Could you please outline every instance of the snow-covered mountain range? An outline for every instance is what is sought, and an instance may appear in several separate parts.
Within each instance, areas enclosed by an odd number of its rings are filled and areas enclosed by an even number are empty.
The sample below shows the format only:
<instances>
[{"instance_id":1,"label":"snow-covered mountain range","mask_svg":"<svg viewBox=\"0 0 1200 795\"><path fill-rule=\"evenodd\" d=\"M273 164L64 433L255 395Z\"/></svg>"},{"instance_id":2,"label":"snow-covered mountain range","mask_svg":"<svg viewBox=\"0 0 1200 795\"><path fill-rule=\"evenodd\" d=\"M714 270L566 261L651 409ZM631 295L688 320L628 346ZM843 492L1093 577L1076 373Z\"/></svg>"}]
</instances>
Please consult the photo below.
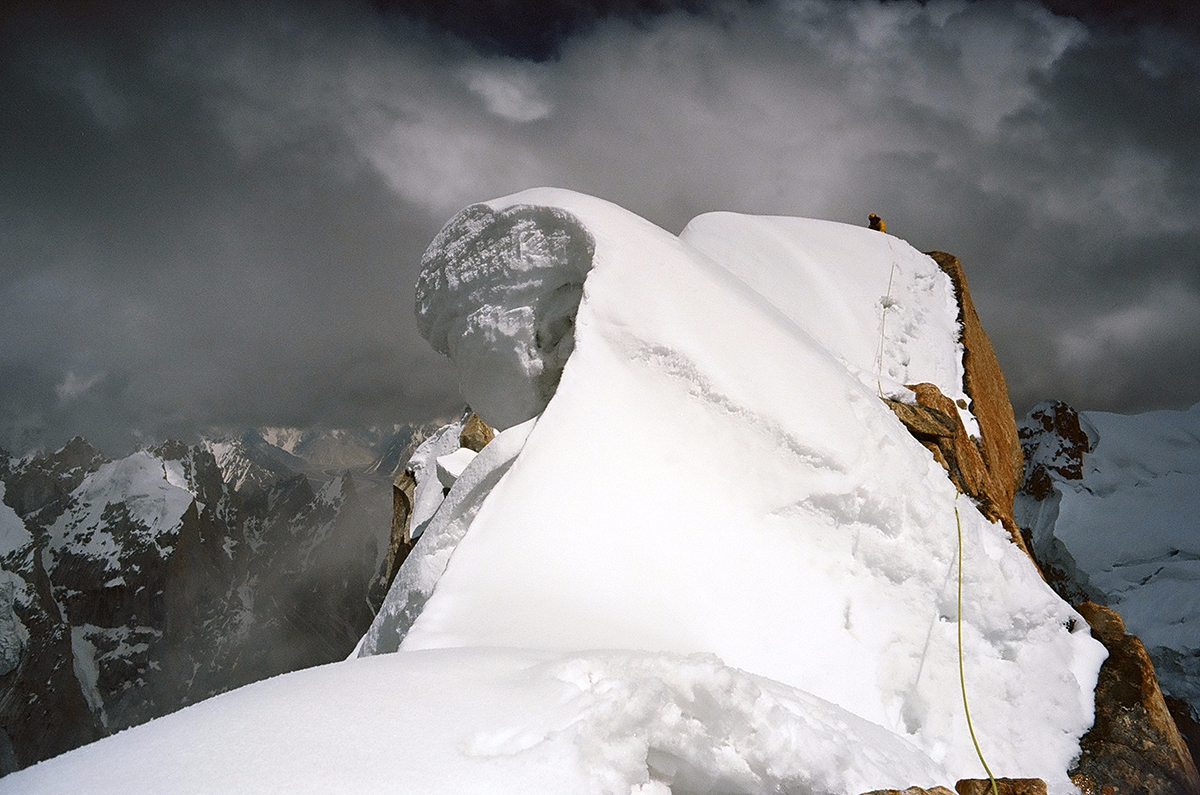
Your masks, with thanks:
<instances>
[{"instance_id":1,"label":"snow-covered mountain range","mask_svg":"<svg viewBox=\"0 0 1200 795\"><path fill-rule=\"evenodd\" d=\"M344 658L369 623L382 597L381 567L390 524L392 466L381 460L390 448L412 448L428 429L399 427L380 431L297 431L266 429L189 445L171 442L112 461L79 437L55 452L16 459L0 452L0 737L0 770L5 773L246 683L291 670Z\"/></svg>"},{"instance_id":2,"label":"snow-covered mountain range","mask_svg":"<svg viewBox=\"0 0 1200 795\"><path fill-rule=\"evenodd\" d=\"M1034 548L1056 587L1069 598L1085 598L1117 609L1128 628L1145 643L1165 693L1189 704L1193 721L1200 712L1200 403L1185 411L1159 411L1130 416L1077 410L1061 402L1046 402L1034 408L1020 426L1026 458L1026 482L1014 506L1021 523L1030 530Z\"/></svg>"},{"instance_id":3,"label":"snow-covered mountain range","mask_svg":"<svg viewBox=\"0 0 1200 795\"><path fill-rule=\"evenodd\" d=\"M1128 638L1088 598L1131 608L1130 627L1180 655L1190 654L1192 609L1184 598L1193 545L1185 529L1157 529L1130 543L1120 525L1143 519L1147 486L1170 498L1192 487L1192 419L1150 432L1092 414L1071 424L1056 407L1031 415L1022 433L1026 470L1005 388L953 257L929 257L884 232L808 219L703 214L677 237L608 202L564 190L539 189L470 207L450 221L426 251L415 307L421 333L456 364L463 396L496 436L467 450L461 420L434 433L409 456L393 443L373 471L396 472L397 534L409 551L346 659L229 692L1 779L0 792L462 792L651 795L847 793L944 785L984 775L983 754L997 776L1042 779L1052 795L1105 784L1103 759L1081 773L1081 747L1132 688L1105 662ZM304 452L298 434L271 432L196 448L164 449L109 463L82 447L61 451L70 494L88 495L88 477L141 484L139 500L110 512L72 503L43 515L7 483L11 561L45 538L47 547L12 593L42 576L56 608L83 602L52 575L77 557L101 594L166 560L188 562L180 585L162 588L163 605L191 605L184 633L165 622L158 648L183 650L153 661L182 683L202 675L189 640L252 657L236 640L257 588L249 572L226 591L205 590L204 567L242 572L239 556L270 549L290 562L267 567L303 580L312 571L340 573L303 594L343 606L349 576L378 581L387 544L336 530L351 501L343 481L297 493L263 475ZM1200 791L1200 778L1169 717L1171 759L1154 792ZM104 659L87 624L61 632L80 664ZM0 665L35 633L0 614ZM1157 627L1141 599L1170 599L1179 627ZM1130 698L1163 700L1148 663ZM1102 513L1114 519L1099 545L1084 537ZM349 641L351 626L322 624L316 634ZM1159 438L1168 460L1151 448L1126 449L1135 439ZM220 517L238 517L234 536L211 532ZM1119 723L1138 740L1142 717L1122 713ZM1095 694L1115 681L1122 693L1101 704ZM1022 477L1026 483L1015 514L1007 504ZM122 704L98 692L104 716Z\"/></svg>"}]
</instances>

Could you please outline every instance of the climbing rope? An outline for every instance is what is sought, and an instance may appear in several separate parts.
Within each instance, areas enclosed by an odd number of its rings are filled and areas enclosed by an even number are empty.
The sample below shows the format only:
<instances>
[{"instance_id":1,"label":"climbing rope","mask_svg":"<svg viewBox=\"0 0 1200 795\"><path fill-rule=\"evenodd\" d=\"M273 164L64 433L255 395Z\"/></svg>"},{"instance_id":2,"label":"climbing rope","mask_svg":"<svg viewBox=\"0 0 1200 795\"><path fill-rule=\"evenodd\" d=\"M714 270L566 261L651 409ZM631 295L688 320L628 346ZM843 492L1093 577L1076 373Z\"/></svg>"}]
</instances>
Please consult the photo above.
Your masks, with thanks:
<instances>
[{"instance_id":1,"label":"climbing rope","mask_svg":"<svg viewBox=\"0 0 1200 795\"><path fill-rule=\"evenodd\" d=\"M978 757L989 777L992 787L993 795L998 795L998 787L995 778L985 760L975 734L969 710L965 681L965 675L962 636L962 599L963 577L963 537L960 516L957 503L958 499L956 493L954 506L958 537L958 588L957 611L957 626L958 658L961 690L965 716L970 735Z\"/></svg>"}]
</instances>

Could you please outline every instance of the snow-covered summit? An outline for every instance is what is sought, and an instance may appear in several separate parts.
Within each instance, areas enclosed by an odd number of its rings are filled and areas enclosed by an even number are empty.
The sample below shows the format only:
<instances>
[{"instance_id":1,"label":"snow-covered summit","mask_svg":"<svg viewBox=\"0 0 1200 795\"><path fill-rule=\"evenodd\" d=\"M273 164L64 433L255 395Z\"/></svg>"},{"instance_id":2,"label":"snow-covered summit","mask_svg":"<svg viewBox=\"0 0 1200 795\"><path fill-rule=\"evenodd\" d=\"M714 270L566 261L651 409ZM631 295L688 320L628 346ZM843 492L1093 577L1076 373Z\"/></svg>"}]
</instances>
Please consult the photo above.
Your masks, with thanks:
<instances>
[{"instance_id":1,"label":"snow-covered summit","mask_svg":"<svg viewBox=\"0 0 1200 795\"><path fill-rule=\"evenodd\" d=\"M880 398L906 396L905 383L928 382L967 405L953 285L936 263L895 238L871 230L824 222L718 214L700 217L677 237L613 204L569 191L537 189L469 208L447 225L428 251L417 295L418 322L433 345L451 355L471 408L501 432L460 470L436 505L353 660L256 685L18 776L24 792L49 791L54 773L95 792L88 770L121 769L125 788L157 789L165 766L194 792L253 791L285 781L288 791L325 792L333 781L359 791L541 793L856 793L876 788L945 784L982 774L963 719L955 631L959 522L963 541L963 644L972 715L990 764L998 775L1042 777L1054 793L1075 792L1065 774L1092 719L1092 692L1104 652L1076 613L1052 592L1003 528L982 517ZM249 755L225 727L270 740ZM163 752L149 770L133 762L149 741ZM370 726L366 744L350 727Z\"/></svg>"},{"instance_id":2,"label":"snow-covered summit","mask_svg":"<svg viewBox=\"0 0 1200 795\"><path fill-rule=\"evenodd\" d=\"M717 214L698 217L678 238L603 200L559 190L535 190L469 209L445 227L427 254L417 312L454 360L479 416L499 425L537 413L518 454L469 463L405 565L413 573L444 564L444 572L421 600L408 590L403 568L362 651L397 646L382 637L385 625L401 639L399 648L515 647L572 651L603 648L717 654L726 663L805 691L905 738L955 774L974 775L977 763L962 721L952 629L956 493L941 470L878 398L903 394L903 383L932 382L951 398L965 398L954 286L933 261L894 237L830 222ZM958 499L966 541L967 653L976 686L973 709L984 716L1001 769L1044 777L1060 791L1079 736L1091 723L1091 691L1103 652L1002 531ZM536 410L553 357L540 354L541 328L573 328L572 351L543 410ZM507 468L496 487L466 500L489 466ZM460 326L470 339L464 354L440 341ZM524 304L533 285L564 300ZM447 565L443 525L461 537ZM417 600L425 604L410 626L398 619ZM590 245L548 244L558 233Z\"/></svg>"}]
</instances>

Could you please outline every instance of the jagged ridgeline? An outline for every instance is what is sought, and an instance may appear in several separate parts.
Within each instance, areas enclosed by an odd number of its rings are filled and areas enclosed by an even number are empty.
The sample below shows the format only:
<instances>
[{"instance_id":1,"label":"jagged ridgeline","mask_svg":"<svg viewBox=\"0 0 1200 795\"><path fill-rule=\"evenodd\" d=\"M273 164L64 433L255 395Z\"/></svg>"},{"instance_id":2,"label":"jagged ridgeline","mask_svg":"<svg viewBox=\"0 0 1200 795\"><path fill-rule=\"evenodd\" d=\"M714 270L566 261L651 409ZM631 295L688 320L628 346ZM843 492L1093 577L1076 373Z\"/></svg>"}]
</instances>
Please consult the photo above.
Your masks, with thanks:
<instances>
[{"instance_id":1,"label":"jagged ridgeline","mask_svg":"<svg viewBox=\"0 0 1200 795\"><path fill-rule=\"evenodd\" d=\"M1024 525L1012 502L1024 474L1022 450L1004 379L970 299L962 266L948 254L926 255L879 229L807 219L712 213L695 218L678 237L604 200L562 190L538 189L467 208L447 224L425 253L415 304L419 329L452 360L472 412L430 434L395 475L391 540L378 553L386 595L349 659L251 685L0 781L29 792L88 791L99 770L137 791L170 791L181 777L192 791L387 791L651 795L849 793L957 784L960 792L984 792L982 754L1005 792L1196 791L1196 769L1166 709L1146 652L1109 608L1072 596L1099 590L1099 575L1063 588L1060 575L1044 576L1034 555L1049 550L1064 570L1069 562L1046 520ZM1065 494L1061 481L1042 471L1042 495ZM967 692L978 748L965 717Z\"/></svg>"},{"instance_id":2,"label":"jagged ridgeline","mask_svg":"<svg viewBox=\"0 0 1200 795\"><path fill-rule=\"evenodd\" d=\"M0 770L6 773L235 687L284 672L345 658L370 622L383 595L390 479L430 429L401 427L369 432L264 430L189 446L175 441L113 461L78 437L56 452L16 459L0 452Z\"/></svg>"}]
</instances>

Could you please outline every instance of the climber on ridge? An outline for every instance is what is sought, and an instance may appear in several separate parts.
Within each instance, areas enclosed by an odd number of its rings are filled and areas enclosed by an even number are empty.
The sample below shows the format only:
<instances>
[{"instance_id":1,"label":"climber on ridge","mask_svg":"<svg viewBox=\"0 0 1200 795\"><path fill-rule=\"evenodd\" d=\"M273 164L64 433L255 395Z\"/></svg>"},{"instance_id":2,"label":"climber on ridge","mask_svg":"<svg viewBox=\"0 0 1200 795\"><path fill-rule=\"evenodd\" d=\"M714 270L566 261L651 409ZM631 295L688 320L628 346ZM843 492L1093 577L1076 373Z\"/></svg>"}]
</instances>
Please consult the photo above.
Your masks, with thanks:
<instances>
[{"instance_id":1,"label":"climber on ridge","mask_svg":"<svg viewBox=\"0 0 1200 795\"><path fill-rule=\"evenodd\" d=\"M872 212L870 213L868 218L869 222L869 229L878 231L886 232L886 224L880 216Z\"/></svg>"}]
</instances>

